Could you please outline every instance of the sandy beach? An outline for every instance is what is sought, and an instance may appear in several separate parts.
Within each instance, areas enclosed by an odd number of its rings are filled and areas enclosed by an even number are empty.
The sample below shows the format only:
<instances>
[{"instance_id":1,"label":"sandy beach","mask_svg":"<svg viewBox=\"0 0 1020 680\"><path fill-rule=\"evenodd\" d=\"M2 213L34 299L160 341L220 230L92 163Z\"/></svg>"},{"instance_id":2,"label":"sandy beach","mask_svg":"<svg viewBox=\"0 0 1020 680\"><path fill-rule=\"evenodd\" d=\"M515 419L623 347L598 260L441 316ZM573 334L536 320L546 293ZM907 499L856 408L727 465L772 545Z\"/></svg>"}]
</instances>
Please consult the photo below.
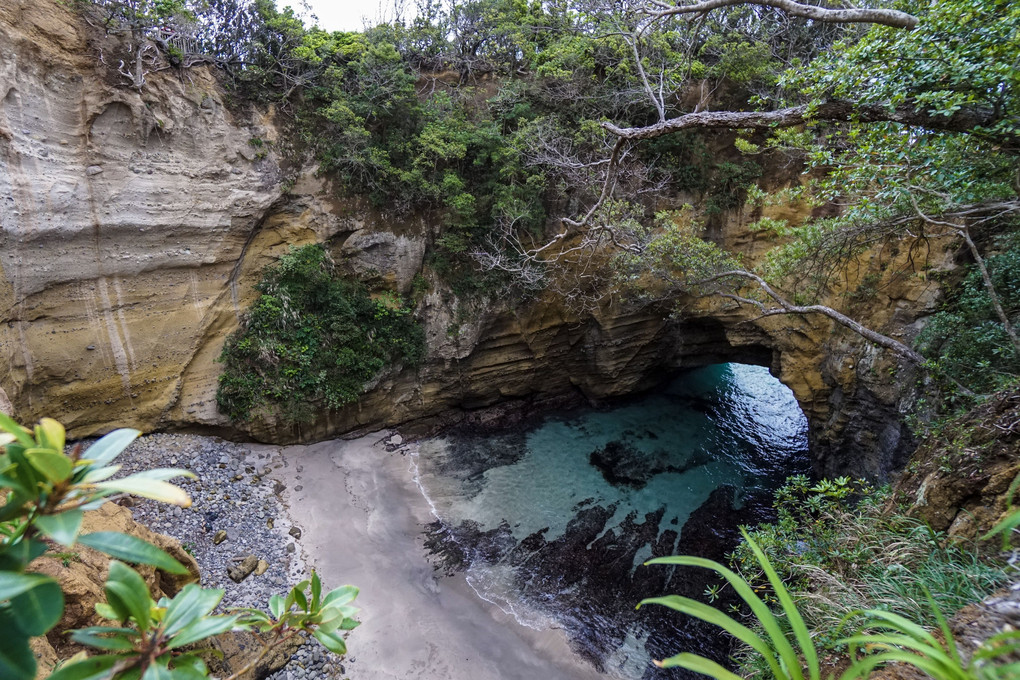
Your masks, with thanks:
<instances>
[{"instance_id":1,"label":"sandy beach","mask_svg":"<svg viewBox=\"0 0 1020 680\"><path fill-rule=\"evenodd\" d=\"M422 550L422 526L434 519L414 480L413 461L406 445L402 451L388 452L383 443L389 434L380 432L351 441L336 440L305 446L252 448L274 453L274 476L286 486L284 496L292 522L302 529L301 544L309 564L316 567L328 588L350 583L360 587L361 625L348 637L347 675L358 680L592 680L608 678L572 652L562 630L531 630L477 596L460 574L450 577L435 571Z\"/></svg>"}]
</instances>

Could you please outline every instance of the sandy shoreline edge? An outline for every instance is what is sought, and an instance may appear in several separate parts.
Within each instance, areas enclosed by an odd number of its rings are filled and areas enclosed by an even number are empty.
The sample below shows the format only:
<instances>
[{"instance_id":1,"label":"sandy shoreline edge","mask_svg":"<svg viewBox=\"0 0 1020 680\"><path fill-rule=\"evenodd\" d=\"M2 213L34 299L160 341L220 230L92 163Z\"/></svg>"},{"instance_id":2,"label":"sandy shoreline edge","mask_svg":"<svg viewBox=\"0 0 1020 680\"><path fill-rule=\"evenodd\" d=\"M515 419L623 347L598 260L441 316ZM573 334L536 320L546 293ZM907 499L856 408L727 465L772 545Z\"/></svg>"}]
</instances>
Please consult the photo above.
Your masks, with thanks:
<instances>
[{"instance_id":1,"label":"sandy shoreline edge","mask_svg":"<svg viewBox=\"0 0 1020 680\"><path fill-rule=\"evenodd\" d=\"M389 452L384 443L392 433L378 432L353 440L333 440L315 444L284 447L252 445L252 454L270 454L274 477L286 487L282 494L290 520L302 530L300 544L308 565L316 568L329 588L348 583L360 586L361 625L348 638L347 675L358 680L383 680L410 678L418 680L603 680L608 677L573 653L562 630L534 630L521 625L498 607L479 598L460 574L450 577L434 571L422 548L422 527L434 518L414 479L411 443Z\"/></svg>"}]
</instances>

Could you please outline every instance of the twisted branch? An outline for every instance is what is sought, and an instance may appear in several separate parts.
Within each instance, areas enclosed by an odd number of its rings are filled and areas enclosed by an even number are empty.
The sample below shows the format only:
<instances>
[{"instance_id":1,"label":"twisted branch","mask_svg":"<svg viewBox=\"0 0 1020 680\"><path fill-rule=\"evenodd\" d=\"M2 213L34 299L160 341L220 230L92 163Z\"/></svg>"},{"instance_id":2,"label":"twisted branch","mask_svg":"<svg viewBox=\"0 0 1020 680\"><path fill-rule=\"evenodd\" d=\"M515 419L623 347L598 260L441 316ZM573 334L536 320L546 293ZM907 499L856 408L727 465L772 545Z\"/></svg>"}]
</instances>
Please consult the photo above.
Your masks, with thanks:
<instances>
[{"instance_id":1,"label":"twisted branch","mask_svg":"<svg viewBox=\"0 0 1020 680\"><path fill-rule=\"evenodd\" d=\"M780 9L789 15L829 23L867 23L884 25L896 28L911 29L917 25L919 19L907 13L894 10L861 8L835 9L803 4L789 0L706 0L690 5L672 5L662 2L652 2L651 5L658 7L658 10L647 9L643 11L652 22L666 17L691 14L700 15L716 9L741 5L755 5Z\"/></svg>"}]
</instances>

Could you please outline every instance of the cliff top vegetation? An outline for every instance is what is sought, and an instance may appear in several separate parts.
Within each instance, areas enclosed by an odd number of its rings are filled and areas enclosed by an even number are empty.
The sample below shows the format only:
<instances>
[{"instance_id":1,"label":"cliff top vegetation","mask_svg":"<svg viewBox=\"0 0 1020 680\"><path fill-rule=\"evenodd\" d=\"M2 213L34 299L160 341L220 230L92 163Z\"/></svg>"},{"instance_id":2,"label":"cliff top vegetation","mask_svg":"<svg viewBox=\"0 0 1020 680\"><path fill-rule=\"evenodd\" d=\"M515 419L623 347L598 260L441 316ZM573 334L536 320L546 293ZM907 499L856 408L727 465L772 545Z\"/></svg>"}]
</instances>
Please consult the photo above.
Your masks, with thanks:
<instances>
[{"instance_id":1,"label":"cliff top vegetation","mask_svg":"<svg viewBox=\"0 0 1020 680\"><path fill-rule=\"evenodd\" d=\"M662 297L717 295L765 315L823 314L914 364L923 364L946 379L951 399L985 392L988 385L938 364L948 345L926 339L919 349L857 323L834 294L866 295L868 290L844 291L865 251L909 251L905 270L867 273L860 286L928 273L932 243L959 242L961 262L973 266L988 312L969 326L985 328L983 351L995 372L1012 375L1020 350L1012 294L999 292L985 257L1005 250L1017 223L1020 106L1017 102L1020 8L1005 0L874 3L869 10L776 1L690 3L488 0L420 2L415 19L382 24L356 33L323 31L269 0L81 0L86 17L105 30L134 36L119 66L126 85L143 89L146 70L214 63L239 100L272 101L291 122L293 152L314 155L323 172L392 213L427 211L440 223L428 263L462 294L488 294L507 288L554 287L579 306L592 305L617 284L611 277L654 271ZM798 224L759 218L750 226L770 234L775 246L754 263L718 248L719 215L728 210L750 210L753 216L779 202L799 204L814 216ZM686 217L656 213L692 204Z\"/></svg>"}]
</instances>

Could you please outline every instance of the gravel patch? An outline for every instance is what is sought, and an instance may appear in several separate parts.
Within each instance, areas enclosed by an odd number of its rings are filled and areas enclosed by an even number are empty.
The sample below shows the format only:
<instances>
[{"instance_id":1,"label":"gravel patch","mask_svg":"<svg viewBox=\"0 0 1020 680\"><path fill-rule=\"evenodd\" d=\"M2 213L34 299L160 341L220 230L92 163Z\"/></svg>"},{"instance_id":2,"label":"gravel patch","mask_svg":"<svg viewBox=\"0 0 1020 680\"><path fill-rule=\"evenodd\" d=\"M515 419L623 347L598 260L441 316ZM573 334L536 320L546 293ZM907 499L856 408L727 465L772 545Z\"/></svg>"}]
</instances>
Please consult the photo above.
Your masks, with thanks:
<instances>
[{"instance_id":1,"label":"gravel patch","mask_svg":"<svg viewBox=\"0 0 1020 680\"><path fill-rule=\"evenodd\" d=\"M138 438L117 461L123 465L120 475L160 467L184 468L195 473L198 479L174 479L174 483L186 490L192 498L192 506L186 509L137 498L129 499L135 519L153 530L176 538L197 561L201 571L201 586L225 589L221 608L252 607L268 609L269 596L286 593L288 587L307 577L310 572L300 545L300 529L292 525L281 498L283 484L269 477L273 470L283 464L275 450L269 447L257 447L255 451L245 445L210 437L175 434L154 434ZM338 657L311 639L295 653L286 667L271 676L272 680L310 680L343 678L344 669ZM264 573L253 572L238 584L228 577L228 569L237 566L248 554L263 562ZM324 583L324 589L341 585Z\"/></svg>"}]
</instances>

